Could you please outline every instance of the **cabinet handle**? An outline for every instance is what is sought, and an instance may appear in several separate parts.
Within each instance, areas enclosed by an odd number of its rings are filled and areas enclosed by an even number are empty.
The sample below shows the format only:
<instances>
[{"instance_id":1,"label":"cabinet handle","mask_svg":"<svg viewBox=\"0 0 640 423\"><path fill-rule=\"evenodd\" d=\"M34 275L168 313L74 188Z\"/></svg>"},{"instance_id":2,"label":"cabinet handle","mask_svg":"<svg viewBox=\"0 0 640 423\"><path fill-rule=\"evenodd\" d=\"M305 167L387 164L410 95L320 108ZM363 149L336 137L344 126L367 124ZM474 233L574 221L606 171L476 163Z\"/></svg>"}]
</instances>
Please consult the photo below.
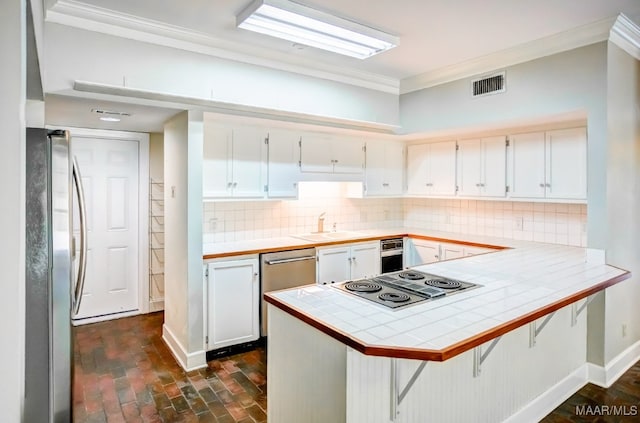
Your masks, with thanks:
<instances>
[{"instance_id":1,"label":"cabinet handle","mask_svg":"<svg viewBox=\"0 0 640 423\"><path fill-rule=\"evenodd\" d=\"M236 182L234 182L233 185L234 188L237 187L238 183Z\"/></svg>"},{"instance_id":2,"label":"cabinet handle","mask_svg":"<svg viewBox=\"0 0 640 423\"><path fill-rule=\"evenodd\" d=\"M483 183L481 183L480 186L483 187L486 185Z\"/></svg>"},{"instance_id":3,"label":"cabinet handle","mask_svg":"<svg viewBox=\"0 0 640 423\"><path fill-rule=\"evenodd\" d=\"M352 258L350 256L348 259L349 262L352 262Z\"/></svg>"},{"instance_id":4,"label":"cabinet handle","mask_svg":"<svg viewBox=\"0 0 640 423\"><path fill-rule=\"evenodd\" d=\"M298 187L297 186L297 182L294 182L293 185L294 188Z\"/></svg>"},{"instance_id":5,"label":"cabinet handle","mask_svg":"<svg viewBox=\"0 0 640 423\"><path fill-rule=\"evenodd\" d=\"M545 185L548 189L549 188L551 187L550 183L546 183Z\"/></svg>"},{"instance_id":6,"label":"cabinet handle","mask_svg":"<svg viewBox=\"0 0 640 423\"><path fill-rule=\"evenodd\" d=\"M231 188L233 184L232 182L228 182L227 184L227 188Z\"/></svg>"},{"instance_id":7,"label":"cabinet handle","mask_svg":"<svg viewBox=\"0 0 640 423\"><path fill-rule=\"evenodd\" d=\"M476 183L475 185L476 187L480 187L482 185L480 183Z\"/></svg>"},{"instance_id":8,"label":"cabinet handle","mask_svg":"<svg viewBox=\"0 0 640 423\"><path fill-rule=\"evenodd\" d=\"M383 183L383 185L382 183L383 187L388 187L389 185L389 183Z\"/></svg>"},{"instance_id":9,"label":"cabinet handle","mask_svg":"<svg viewBox=\"0 0 640 423\"><path fill-rule=\"evenodd\" d=\"M539 185L542 189L543 187L544 189L545 185L544 183L540 183Z\"/></svg>"},{"instance_id":10,"label":"cabinet handle","mask_svg":"<svg viewBox=\"0 0 640 423\"><path fill-rule=\"evenodd\" d=\"M258 273L256 272L253 274L254 278L257 278L258 277Z\"/></svg>"}]
</instances>

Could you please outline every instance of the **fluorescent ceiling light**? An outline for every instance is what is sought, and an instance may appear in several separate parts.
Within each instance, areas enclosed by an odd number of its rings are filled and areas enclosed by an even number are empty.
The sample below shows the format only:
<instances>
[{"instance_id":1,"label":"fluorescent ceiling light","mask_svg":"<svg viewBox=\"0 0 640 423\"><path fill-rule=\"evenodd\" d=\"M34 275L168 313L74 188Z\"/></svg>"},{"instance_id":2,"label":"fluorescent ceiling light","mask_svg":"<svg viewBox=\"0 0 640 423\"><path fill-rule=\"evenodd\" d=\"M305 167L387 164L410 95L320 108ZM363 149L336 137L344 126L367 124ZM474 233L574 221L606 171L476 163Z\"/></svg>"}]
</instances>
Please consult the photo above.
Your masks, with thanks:
<instances>
[{"instance_id":1,"label":"fluorescent ceiling light","mask_svg":"<svg viewBox=\"0 0 640 423\"><path fill-rule=\"evenodd\" d=\"M122 119L108 116L103 116L99 118L100 120L110 122L118 122Z\"/></svg>"},{"instance_id":2,"label":"fluorescent ceiling light","mask_svg":"<svg viewBox=\"0 0 640 423\"><path fill-rule=\"evenodd\" d=\"M237 27L314 47L361 59L367 58L397 46L400 42L397 37L352 21L335 16L328 13L286 0L255 0L242 12L237 17Z\"/></svg>"}]
</instances>

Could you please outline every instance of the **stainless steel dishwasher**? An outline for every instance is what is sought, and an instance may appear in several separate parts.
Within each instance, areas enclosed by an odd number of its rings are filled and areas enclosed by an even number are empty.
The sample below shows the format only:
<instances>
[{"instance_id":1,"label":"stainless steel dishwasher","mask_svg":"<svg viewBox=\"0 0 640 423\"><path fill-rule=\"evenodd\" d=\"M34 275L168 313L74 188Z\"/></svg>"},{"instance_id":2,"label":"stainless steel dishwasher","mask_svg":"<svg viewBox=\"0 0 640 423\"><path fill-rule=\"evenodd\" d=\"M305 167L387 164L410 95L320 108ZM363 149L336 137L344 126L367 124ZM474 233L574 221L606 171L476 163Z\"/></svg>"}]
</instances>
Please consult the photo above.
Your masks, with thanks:
<instances>
[{"instance_id":1,"label":"stainless steel dishwasher","mask_svg":"<svg viewBox=\"0 0 640 423\"><path fill-rule=\"evenodd\" d=\"M261 254L260 272L261 276L261 336L267 336L267 306L264 300L264 293L284 289L316 283L316 248L308 248L304 249L278 252Z\"/></svg>"}]
</instances>

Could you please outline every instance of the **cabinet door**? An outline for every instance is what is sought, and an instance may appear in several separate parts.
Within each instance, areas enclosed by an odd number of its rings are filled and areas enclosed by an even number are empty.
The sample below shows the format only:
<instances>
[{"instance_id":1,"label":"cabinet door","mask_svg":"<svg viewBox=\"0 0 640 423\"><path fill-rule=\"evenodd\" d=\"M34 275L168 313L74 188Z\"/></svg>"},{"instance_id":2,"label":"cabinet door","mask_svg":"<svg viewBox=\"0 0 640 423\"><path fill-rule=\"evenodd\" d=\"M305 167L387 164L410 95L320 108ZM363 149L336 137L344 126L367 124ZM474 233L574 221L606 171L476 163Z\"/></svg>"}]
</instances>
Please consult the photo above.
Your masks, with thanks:
<instances>
[{"instance_id":1,"label":"cabinet door","mask_svg":"<svg viewBox=\"0 0 640 423\"><path fill-rule=\"evenodd\" d=\"M209 342L207 348L209 350L256 340L259 336L259 290L258 259L245 259L212 263L208 264L209 274L208 299L208 336Z\"/></svg>"},{"instance_id":2,"label":"cabinet door","mask_svg":"<svg viewBox=\"0 0 640 423\"><path fill-rule=\"evenodd\" d=\"M506 137L502 136L483 139L481 144L482 152L482 162L481 195L489 197L505 197L506 193Z\"/></svg>"},{"instance_id":3,"label":"cabinet door","mask_svg":"<svg viewBox=\"0 0 640 423\"><path fill-rule=\"evenodd\" d=\"M550 131L546 133L546 144L547 148L546 155L546 198L572 199L586 199L587 193L587 141L585 128L575 128L563 130Z\"/></svg>"},{"instance_id":4,"label":"cabinet door","mask_svg":"<svg viewBox=\"0 0 640 423\"><path fill-rule=\"evenodd\" d=\"M387 143L385 150L385 180L383 183L385 191L385 195L402 195L404 190L405 148L403 144L397 143Z\"/></svg>"},{"instance_id":5,"label":"cabinet door","mask_svg":"<svg viewBox=\"0 0 640 423\"><path fill-rule=\"evenodd\" d=\"M494 252L498 250L482 247L469 246L465 246L463 249L463 253L465 257L470 256L487 253Z\"/></svg>"},{"instance_id":6,"label":"cabinet door","mask_svg":"<svg viewBox=\"0 0 640 423\"><path fill-rule=\"evenodd\" d=\"M441 244L441 248L442 260L448 260L460 258L464 257L463 245L459 244Z\"/></svg>"},{"instance_id":7,"label":"cabinet door","mask_svg":"<svg viewBox=\"0 0 640 423\"><path fill-rule=\"evenodd\" d=\"M414 240L413 244L414 246L414 259L412 265L416 266L417 265L431 263L436 262L440 260L440 244L435 242L426 241L420 240Z\"/></svg>"},{"instance_id":8,"label":"cabinet door","mask_svg":"<svg viewBox=\"0 0 640 423\"><path fill-rule=\"evenodd\" d=\"M232 155L233 161L232 180L234 197L263 197L265 181L264 174L264 155L266 145L267 131L263 129L247 127L248 128L234 128L233 133L233 148Z\"/></svg>"},{"instance_id":9,"label":"cabinet door","mask_svg":"<svg viewBox=\"0 0 640 423\"><path fill-rule=\"evenodd\" d=\"M545 194L545 134L542 132L536 133L518 134L511 137L510 151L511 163L511 181L509 182L510 190L510 197L517 198L544 198Z\"/></svg>"},{"instance_id":10,"label":"cabinet door","mask_svg":"<svg viewBox=\"0 0 640 423\"><path fill-rule=\"evenodd\" d=\"M310 134L304 134L301 140L301 172L314 172L333 173L333 167L332 138L324 135Z\"/></svg>"},{"instance_id":11,"label":"cabinet door","mask_svg":"<svg viewBox=\"0 0 640 423\"><path fill-rule=\"evenodd\" d=\"M232 132L231 128L226 127L209 122L204 121L203 164L203 197L227 197L231 195L231 175L232 171L231 162L231 156Z\"/></svg>"},{"instance_id":12,"label":"cabinet door","mask_svg":"<svg viewBox=\"0 0 640 423\"><path fill-rule=\"evenodd\" d=\"M381 196L386 194L385 192L386 156L386 151L385 144L381 142L368 142L366 146L366 178L365 176L366 192L366 196Z\"/></svg>"},{"instance_id":13,"label":"cabinet door","mask_svg":"<svg viewBox=\"0 0 640 423\"><path fill-rule=\"evenodd\" d=\"M268 196L272 198L296 198L298 191L297 186L300 176L300 170L298 165L300 148L299 143L300 137L298 133L288 131L278 130L269 132L268 155Z\"/></svg>"},{"instance_id":14,"label":"cabinet door","mask_svg":"<svg viewBox=\"0 0 640 423\"><path fill-rule=\"evenodd\" d=\"M429 148L428 144L420 144L416 145L411 145L407 147L407 181L408 185L407 189L407 193L411 195L426 195L430 192L427 179L427 175L428 161L427 157Z\"/></svg>"},{"instance_id":15,"label":"cabinet door","mask_svg":"<svg viewBox=\"0 0 640 423\"><path fill-rule=\"evenodd\" d=\"M439 196L454 196L456 193L456 141L447 141L429 144L428 169L428 181L430 184L430 195Z\"/></svg>"},{"instance_id":16,"label":"cabinet door","mask_svg":"<svg viewBox=\"0 0 640 423\"><path fill-rule=\"evenodd\" d=\"M334 173L340 173L359 174L363 173L364 155L364 145L362 141L358 139L341 137L332 139L333 161L334 165L333 170Z\"/></svg>"},{"instance_id":17,"label":"cabinet door","mask_svg":"<svg viewBox=\"0 0 640 423\"><path fill-rule=\"evenodd\" d=\"M366 278L376 276L380 274L381 265L380 252L380 243L378 242L369 243L351 246L351 279L353 280Z\"/></svg>"},{"instance_id":18,"label":"cabinet door","mask_svg":"<svg viewBox=\"0 0 640 423\"><path fill-rule=\"evenodd\" d=\"M480 139L459 140L458 161L457 171L458 177L458 195L463 196L479 196L481 193L482 154L483 147Z\"/></svg>"},{"instance_id":19,"label":"cabinet door","mask_svg":"<svg viewBox=\"0 0 640 423\"><path fill-rule=\"evenodd\" d=\"M318 283L330 283L346 281L350 279L350 263L351 251L349 247L337 247L335 248L323 248L317 250L317 279Z\"/></svg>"}]
</instances>

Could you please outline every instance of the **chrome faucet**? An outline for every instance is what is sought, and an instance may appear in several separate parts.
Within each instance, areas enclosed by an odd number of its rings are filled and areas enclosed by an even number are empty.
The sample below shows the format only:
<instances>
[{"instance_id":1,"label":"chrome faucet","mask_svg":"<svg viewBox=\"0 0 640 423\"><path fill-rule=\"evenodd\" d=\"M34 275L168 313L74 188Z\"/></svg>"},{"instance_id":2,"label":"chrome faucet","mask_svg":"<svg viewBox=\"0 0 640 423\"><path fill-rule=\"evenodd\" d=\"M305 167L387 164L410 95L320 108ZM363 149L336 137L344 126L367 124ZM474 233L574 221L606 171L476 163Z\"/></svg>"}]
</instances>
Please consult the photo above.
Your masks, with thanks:
<instances>
[{"instance_id":1,"label":"chrome faucet","mask_svg":"<svg viewBox=\"0 0 640 423\"><path fill-rule=\"evenodd\" d=\"M324 212L320 214L318 218L317 228L317 232L320 233L324 232L324 223L326 212Z\"/></svg>"}]
</instances>

